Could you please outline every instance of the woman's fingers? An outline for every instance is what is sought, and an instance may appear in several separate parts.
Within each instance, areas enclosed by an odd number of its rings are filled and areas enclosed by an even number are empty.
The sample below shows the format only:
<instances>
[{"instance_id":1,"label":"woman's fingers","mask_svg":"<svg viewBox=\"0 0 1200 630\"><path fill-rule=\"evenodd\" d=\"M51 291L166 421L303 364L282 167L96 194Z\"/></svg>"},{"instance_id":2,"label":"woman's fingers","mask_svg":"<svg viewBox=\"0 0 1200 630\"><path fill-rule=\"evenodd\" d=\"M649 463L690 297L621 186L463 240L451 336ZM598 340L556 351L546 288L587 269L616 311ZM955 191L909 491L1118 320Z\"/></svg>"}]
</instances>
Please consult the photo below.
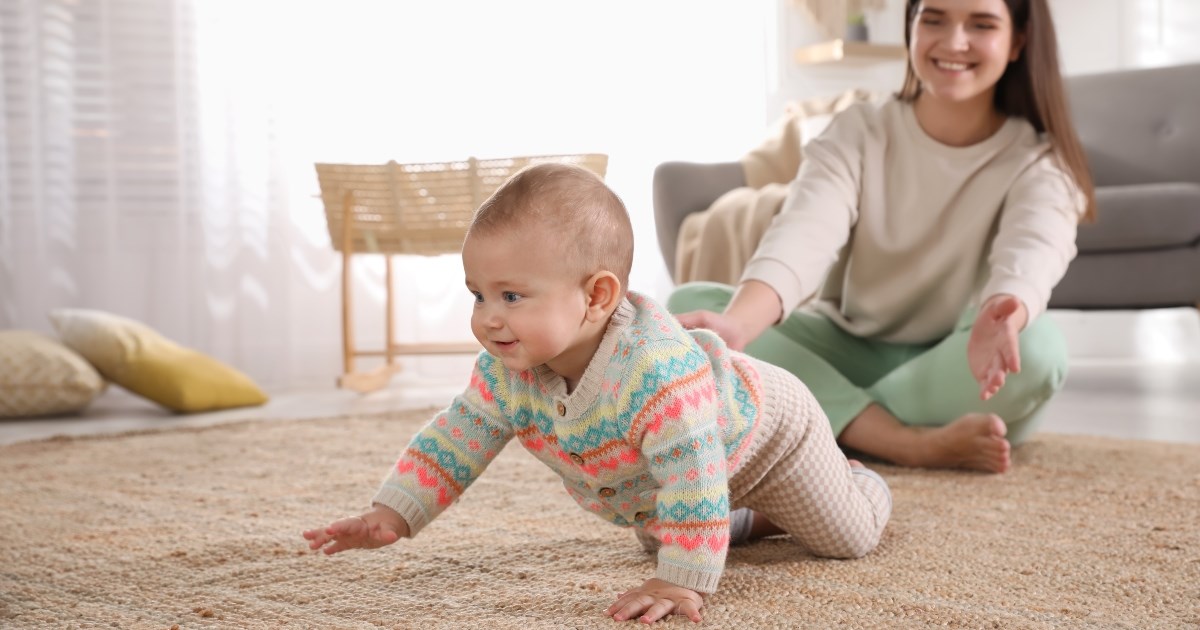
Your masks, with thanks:
<instances>
[{"instance_id":1,"label":"woman's fingers","mask_svg":"<svg viewBox=\"0 0 1200 630\"><path fill-rule=\"evenodd\" d=\"M709 311L693 311L676 316L677 319L685 329L707 328L711 328L711 318L713 313Z\"/></svg>"},{"instance_id":2,"label":"woman's fingers","mask_svg":"<svg viewBox=\"0 0 1200 630\"><path fill-rule=\"evenodd\" d=\"M1019 341L1017 333L1013 332L1006 346L1004 353L1005 367L1008 372L1017 373L1021 371L1020 360Z\"/></svg>"},{"instance_id":3,"label":"woman's fingers","mask_svg":"<svg viewBox=\"0 0 1200 630\"><path fill-rule=\"evenodd\" d=\"M979 380L981 389L980 394L981 400L987 401L1001 389L1005 381L1005 376L1006 372L1001 358L996 356L989 364L982 378Z\"/></svg>"}]
</instances>

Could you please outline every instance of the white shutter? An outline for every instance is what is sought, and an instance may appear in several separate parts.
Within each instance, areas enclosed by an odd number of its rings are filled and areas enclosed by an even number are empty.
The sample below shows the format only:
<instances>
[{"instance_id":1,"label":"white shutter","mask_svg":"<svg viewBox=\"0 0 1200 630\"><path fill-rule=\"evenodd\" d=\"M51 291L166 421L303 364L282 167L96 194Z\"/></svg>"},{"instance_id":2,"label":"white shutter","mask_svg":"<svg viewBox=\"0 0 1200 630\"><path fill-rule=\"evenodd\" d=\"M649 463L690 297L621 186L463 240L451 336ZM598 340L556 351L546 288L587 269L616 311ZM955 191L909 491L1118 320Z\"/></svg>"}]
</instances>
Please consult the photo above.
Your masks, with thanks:
<instances>
[{"instance_id":1,"label":"white shutter","mask_svg":"<svg viewBox=\"0 0 1200 630\"><path fill-rule=\"evenodd\" d=\"M1132 26L1129 38L1132 55L1131 64L1136 67L1173 65L1200 61L1200 0L1130 0L1134 18L1126 22Z\"/></svg>"},{"instance_id":2,"label":"white shutter","mask_svg":"<svg viewBox=\"0 0 1200 630\"><path fill-rule=\"evenodd\" d=\"M3 2L2 16L4 103L0 203L0 325L48 329L44 313L53 306L76 305L110 309L136 318L163 322L167 333L178 332L185 322L174 310L179 300L155 300L156 290L183 280L180 260L185 254L183 204L188 191L187 140L180 127L189 74L178 70L186 56L179 5L171 0L117 0L82 2L22 0Z\"/></svg>"}]
</instances>

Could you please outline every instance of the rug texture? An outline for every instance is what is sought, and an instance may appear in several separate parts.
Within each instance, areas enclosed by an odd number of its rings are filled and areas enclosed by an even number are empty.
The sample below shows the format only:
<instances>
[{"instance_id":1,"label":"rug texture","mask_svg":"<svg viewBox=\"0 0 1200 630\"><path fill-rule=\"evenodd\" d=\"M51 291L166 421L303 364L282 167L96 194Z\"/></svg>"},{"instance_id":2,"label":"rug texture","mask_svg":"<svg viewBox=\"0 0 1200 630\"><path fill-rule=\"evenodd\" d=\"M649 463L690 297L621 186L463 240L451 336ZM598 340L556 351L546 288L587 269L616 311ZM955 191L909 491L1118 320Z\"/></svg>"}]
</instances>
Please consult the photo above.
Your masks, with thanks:
<instances>
[{"instance_id":1,"label":"rug texture","mask_svg":"<svg viewBox=\"0 0 1200 630\"><path fill-rule=\"evenodd\" d=\"M551 628L638 627L605 619L601 613L620 592L653 575L653 558L641 551L632 534L578 510L551 473L516 445L510 445L462 499L416 538L375 551L355 551L330 557L309 552L299 532L362 509L400 449L430 413L424 410L379 417L250 422L212 427L18 444L0 448L0 623L3 628ZM1015 450L1015 470L1003 476L876 467L894 487L894 516L878 549L861 560L836 561L811 558L783 537L732 549L719 592L706 603L704 626L716 628L928 627L999 628L1175 628L1200 626L1200 447L1042 434ZM681 616L659 625L691 627Z\"/></svg>"}]
</instances>

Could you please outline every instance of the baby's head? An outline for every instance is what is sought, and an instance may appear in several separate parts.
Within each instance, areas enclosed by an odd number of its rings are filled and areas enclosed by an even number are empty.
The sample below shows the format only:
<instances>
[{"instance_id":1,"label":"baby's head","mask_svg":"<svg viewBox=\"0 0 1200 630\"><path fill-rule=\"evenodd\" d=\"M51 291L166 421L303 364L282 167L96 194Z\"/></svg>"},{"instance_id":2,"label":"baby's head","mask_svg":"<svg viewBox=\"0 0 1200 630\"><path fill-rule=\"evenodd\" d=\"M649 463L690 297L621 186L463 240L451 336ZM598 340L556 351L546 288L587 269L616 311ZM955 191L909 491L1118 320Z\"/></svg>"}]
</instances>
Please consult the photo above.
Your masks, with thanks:
<instances>
[{"instance_id":1,"label":"baby's head","mask_svg":"<svg viewBox=\"0 0 1200 630\"><path fill-rule=\"evenodd\" d=\"M525 168L511 178L482 204L469 228L462 253L467 288L476 296L471 324L474 335L489 353L501 359L508 369L519 372L544 364L567 380L569 389L575 386L598 346L612 315L625 295L632 260L633 238L631 225L623 203L597 176L581 168L559 164L542 164Z\"/></svg>"},{"instance_id":2,"label":"baby's head","mask_svg":"<svg viewBox=\"0 0 1200 630\"><path fill-rule=\"evenodd\" d=\"M627 287L633 256L633 233L628 213L621 199L595 174L580 167L556 163L542 163L525 168L514 175L480 206L469 228L467 237L504 235L521 237L532 247L556 253L556 263L545 272L572 274L580 283L599 271L609 271L620 281L623 293Z\"/></svg>"}]
</instances>

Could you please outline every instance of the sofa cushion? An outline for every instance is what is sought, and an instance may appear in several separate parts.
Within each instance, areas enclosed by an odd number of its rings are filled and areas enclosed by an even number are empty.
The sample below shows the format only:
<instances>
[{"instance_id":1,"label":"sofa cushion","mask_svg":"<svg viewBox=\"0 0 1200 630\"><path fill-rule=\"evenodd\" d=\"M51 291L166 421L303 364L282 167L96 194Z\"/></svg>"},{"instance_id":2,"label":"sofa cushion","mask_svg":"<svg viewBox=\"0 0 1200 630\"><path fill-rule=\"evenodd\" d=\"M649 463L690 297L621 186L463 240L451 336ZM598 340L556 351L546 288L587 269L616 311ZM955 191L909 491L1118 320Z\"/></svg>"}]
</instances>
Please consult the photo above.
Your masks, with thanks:
<instances>
[{"instance_id":1,"label":"sofa cushion","mask_svg":"<svg viewBox=\"0 0 1200 630\"><path fill-rule=\"evenodd\" d=\"M1093 177L1100 186L1180 181L1200 183L1200 117L1200 62L1166 67L1142 68L1068 77L1065 81L1068 93L1073 123L1086 152Z\"/></svg>"},{"instance_id":2,"label":"sofa cushion","mask_svg":"<svg viewBox=\"0 0 1200 630\"><path fill-rule=\"evenodd\" d=\"M95 369L76 353L59 342L37 332L22 330L0 330L0 418L28 417L76 412L85 408L104 387L104 382Z\"/></svg>"},{"instance_id":3,"label":"sofa cushion","mask_svg":"<svg viewBox=\"0 0 1200 630\"><path fill-rule=\"evenodd\" d=\"M1099 187L1096 189L1097 221L1092 224L1081 224L1076 242L1080 253L1125 251L1188 246L1200 242L1200 184L1184 182Z\"/></svg>"}]
</instances>

